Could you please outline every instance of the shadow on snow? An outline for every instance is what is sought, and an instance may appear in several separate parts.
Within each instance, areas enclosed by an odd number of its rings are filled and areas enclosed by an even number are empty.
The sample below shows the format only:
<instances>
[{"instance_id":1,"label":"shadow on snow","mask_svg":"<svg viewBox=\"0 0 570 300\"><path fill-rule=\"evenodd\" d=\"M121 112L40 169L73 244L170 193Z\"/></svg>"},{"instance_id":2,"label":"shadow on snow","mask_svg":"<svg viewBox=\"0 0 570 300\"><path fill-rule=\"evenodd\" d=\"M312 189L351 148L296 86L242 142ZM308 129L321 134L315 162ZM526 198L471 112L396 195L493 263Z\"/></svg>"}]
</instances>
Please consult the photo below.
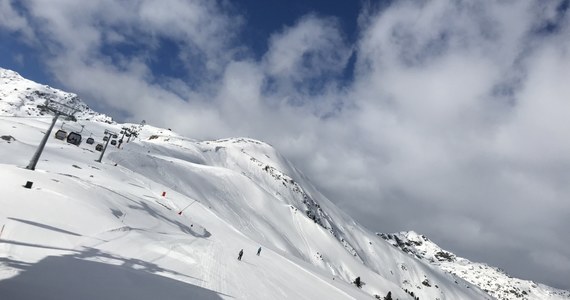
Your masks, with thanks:
<instances>
[{"instance_id":1,"label":"shadow on snow","mask_svg":"<svg viewBox=\"0 0 570 300\"><path fill-rule=\"evenodd\" d=\"M82 299L87 300L110 299L138 299L142 300L167 299L222 299L220 295L232 297L188 283L158 275L160 273L169 276L186 276L177 272L159 267L155 264L137 259L124 258L92 248L87 247L82 250L67 249L71 254L60 256L48 256L36 263L30 263L2 257L0 261L1 265L17 269L21 271L17 276L0 281L0 294L3 299ZM45 248L52 248L48 246L30 244L26 244L22 246ZM3 239L1 243L18 244L23 244Z\"/></svg>"}]
</instances>

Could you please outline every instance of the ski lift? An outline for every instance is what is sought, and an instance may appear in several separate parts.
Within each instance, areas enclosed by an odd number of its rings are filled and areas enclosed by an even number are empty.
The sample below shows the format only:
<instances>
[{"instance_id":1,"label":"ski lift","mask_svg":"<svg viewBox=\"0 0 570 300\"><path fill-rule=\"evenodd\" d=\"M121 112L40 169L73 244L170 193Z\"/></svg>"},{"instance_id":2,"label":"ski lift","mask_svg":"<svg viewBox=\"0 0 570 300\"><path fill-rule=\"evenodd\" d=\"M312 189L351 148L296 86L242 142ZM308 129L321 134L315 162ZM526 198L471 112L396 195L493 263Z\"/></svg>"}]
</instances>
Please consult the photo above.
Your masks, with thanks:
<instances>
[{"instance_id":1,"label":"ski lift","mask_svg":"<svg viewBox=\"0 0 570 300\"><path fill-rule=\"evenodd\" d=\"M86 143L90 145L94 143L94 139L91 137L89 137L86 141Z\"/></svg>"},{"instance_id":2,"label":"ski lift","mask_svg":"<svg viewBox=\"0 0 570 300\"><path fill-rule=\"evenodd\" d=\"M111 146L112 144L113 146L117 144L117 141L115 140L111 140L110 144L111 142Z\"/></svg>"},{"instance_id":3,"label":"ski lift","mask_svg":"<svg viewBox=\"0 0 570 300\"><path fill-rule=\"evenodd\" d=\"M75 132L71 132L67 137L67 142L74 145L79 146L81 143L82 138L81 134Z\"/></svg>"},{"instance_id":4,"label":"ski lift","mask_svg":"<svg viewBox=\"0 0 570 300\"><path fill-rule=\"evenodd\" d=\"M110 138L108 136L104 136L103 141L106 141Z\"/></svg>"},{"instance_id":5,"label":"ski lift","mask_svg":"<svg viewBox=\"0 0 570 300\"><path fill-rule=\"evenodd\" d=\"M67 132L64 130L61 129L59 130L55 133L55 138L60 140L64 140L67 136Z\"/></svg>"},{"instance_id":6,"label":"ski lift","mask_svg":"<svg viewBox=\"0 0 570 300\"><path fill-rule=\"evenodd\" d=\"M103 149L103 144L97 144L95 148L96 151L102 151Z\"/></svg>"},{"instance_id":7,"label":"ski lift","mask_svg":"<svg viewBox=\"0 0 570 300\"><path fill-rule=\"evenodd\" d=\"M118 136L117 134L113 134L113 136L111 136L115 139L119 137Z\"/></svg>"}]
</instances>

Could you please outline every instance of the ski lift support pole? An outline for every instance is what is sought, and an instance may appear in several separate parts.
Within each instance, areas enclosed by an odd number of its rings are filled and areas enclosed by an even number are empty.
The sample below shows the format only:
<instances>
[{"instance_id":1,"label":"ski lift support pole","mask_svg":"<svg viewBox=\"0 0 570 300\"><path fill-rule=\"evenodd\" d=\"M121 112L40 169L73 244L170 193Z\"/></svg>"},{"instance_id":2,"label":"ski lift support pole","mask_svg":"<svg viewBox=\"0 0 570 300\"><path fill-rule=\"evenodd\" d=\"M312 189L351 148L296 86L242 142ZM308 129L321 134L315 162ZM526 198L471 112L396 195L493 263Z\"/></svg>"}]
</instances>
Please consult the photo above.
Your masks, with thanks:
<instances>
[{"instance_id":1,"label":"ski lift support pole","mask_svg":"<svg viewBox=\"0 0 570 300\"><path fill-rule=\"evenodd\" d=\"M126 133L126 132L130 129L126 127L122 127L122 135L120 139L121 140L123 140L124 137Z\"/></svg>"},{"instance_id":2,"label":"ski lift support pole","mask_svg":"<svg viewBox=\"0 0 570 300\"><path fill-rule=\"evenodd\" d=\"M51 111L54 115L52 122L49 128L44 135L41 142L29 163L26 169L30 170L34 170L46 144L50 134L58 119L60 115L66 116L74 120L74 115L78 109L64 104L47 99L45 105L39 105L38 108Z\"/></svg>"},{"instance_id":3,"label":"ski lift support pole","mask_svg":"<svg viewBox=\"0 0 570 300\"><path fill-rule=\"evenodd\" d=\"M95 161L101 163L104 155L105 151L106 150L110 140L111 140L112 135L114 135L117 133L107 130L105 130L104 134L109 136L102 151L101 150L101 154L98 160Z\"/></svg>"}]
</instances>

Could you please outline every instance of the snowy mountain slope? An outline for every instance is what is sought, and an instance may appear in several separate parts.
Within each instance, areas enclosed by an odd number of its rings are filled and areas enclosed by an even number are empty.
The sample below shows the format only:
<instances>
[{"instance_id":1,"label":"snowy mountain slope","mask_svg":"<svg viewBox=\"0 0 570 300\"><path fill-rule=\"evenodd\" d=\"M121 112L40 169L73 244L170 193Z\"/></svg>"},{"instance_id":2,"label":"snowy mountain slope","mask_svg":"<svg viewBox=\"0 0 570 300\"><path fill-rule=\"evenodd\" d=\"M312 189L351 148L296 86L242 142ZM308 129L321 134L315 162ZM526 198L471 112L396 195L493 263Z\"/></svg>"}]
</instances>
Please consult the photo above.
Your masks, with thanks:
<instances>
[{"instance_id":1,"label":"snowy mountain slope","mask_svg":"<svg viewBox=\"0 0 570 300\"><path fill-rule=\"evenodd\" d=\"M32 172L12 164L12 161L25 161L25 150L32 148L20 136L31 128L23 124L0 118L0 127L3 133L8 129L16 141L0 143L0 160L1 200L0 223L3 229L0 240L0 299L189 299L320 299L366 299L366 294L348 283L334 280L308 263L265 249L259 257L252 255L258 244L240 233L202 204L198 202L180 216L177 211L193 201L141 175L110 163L94 163L96 153L87 147L74 147L52 138L48 144L37 171ZM246 253L241 263L234 258L241 247ZM29 190L21 186L27 181L34 181L34 187ZM29 136L37 141L41 134L37 127L35 133ZM162 191L168 191L168 198L161 197Z\"/></svg>"},{"instance_id":2,"label":"snowy mountain slope","mask_svg":"<svg viewBox=\"0 0 570 300\"><path fill-rule=\"evenodd\" d=\"M177 299L189 294L199 299L367 299L375 295L384 296L389 290L394 298L412 299L406 290L422 299L491 299L476 286L425 262L403 253L355 222L317 191L310 182L273 148L263 142L242 138L213 141L196 141L159 128L144 125L138 139L122 145L122 149L110 146L102 164L93 162L101 154L93 147L101 141L104 129L119 132L124 125L78 119L77 123L64 124L69 132L82 130L97 139L94 145L82 144L78 147L50 137L35 173L24 169L49 124L49 118L33 117L38 111L30 110L27 119L9 114L0 118L0 195L7 195L0 199L0 294L20 299L77 299L112 299L121 294L121 299L157 299L162 292L166 298ZM365 284L360 290L351 283L358 275ZM238 263L234 257L242 247L245 251L244 260ZM264 249L260 258L252 255L260 244ZM28 180L35 182L30 191L21 186ZM22 100L20 107L28 105L28 98L11 95ZM0 93L8 94L5 90L7 85L0 85ZM132 296L127 293L137 288Z\"/></svg>"},{"instance_id":3,"label":"snowy mountain slope","mask_svg":"<svg viewBox=\"0 0 570 300\"><path fill-rule=\"evenodd\" d=\"M570 292L553 288L545 285L512 277L500 269L483 263L472 262L467 259L459 257L452 253L441 248L423 235L410 231L391 234L378 234L384 239L402 251L434 265L445 271L458 276L476 285L498 299L526 299L530 300L547 299L570 299Z\"/></svg>"},{"instance_id":4,"label":"snowy mountain slope","mask_svg":"<svg viewBox=\"0 0 570 300\"><path fill-rule=\"evenodd\" d=\"M302 187L300 176L290 176L285 174L295 174L295 170L281 171L288 165L269 145L246 139L233 139L198 143L177 138L170 135L140 142L148 151L130 151L115 152L111 157L122 165L136 172L154 173L152 179L163 184L171 184L173 189L194 199L200 199L225 219L230 222L242 232L266 245L272 245L278 249L295 255L318 266L347 281L351 281L359 275L364 281L371 280L382 281L386 278L410 289L417 290L416 294L444 298L438 288L427 290L420 284L426 275L436 281L446 282L455 280L420 264L417 270L407 271L418 262L396 251L342 213L321 195L307 193ZM146 157L158 158L147 164L141 163ZM375 293L372 283L365 290ZM186 175L184 177L172 176L169 172ZM126 159L137 155L137 159ZM176 148L167 147L172 143ZM250 216L244 221L243 215ZM184 153L191 153L186 158Z\"/></svg>"},{"instance_id":5,"label":"snowy mountain slope","mask_svg":"<svg viewBox=\"0 0 570 300\"><path fill-rule=\"evenodd\" d=\"M18 116L22 117L43 115L46 113L37 108L38 105L43 105L47 99L66 104L79 110L76 115L76 118L84 120L92 120L111 123L112 119L106 115L98 113L92 110L76 95L33 82L22 77L16 72L6 69L0 68L0 114L5 115Z\"/></svg>"}]
</instances>

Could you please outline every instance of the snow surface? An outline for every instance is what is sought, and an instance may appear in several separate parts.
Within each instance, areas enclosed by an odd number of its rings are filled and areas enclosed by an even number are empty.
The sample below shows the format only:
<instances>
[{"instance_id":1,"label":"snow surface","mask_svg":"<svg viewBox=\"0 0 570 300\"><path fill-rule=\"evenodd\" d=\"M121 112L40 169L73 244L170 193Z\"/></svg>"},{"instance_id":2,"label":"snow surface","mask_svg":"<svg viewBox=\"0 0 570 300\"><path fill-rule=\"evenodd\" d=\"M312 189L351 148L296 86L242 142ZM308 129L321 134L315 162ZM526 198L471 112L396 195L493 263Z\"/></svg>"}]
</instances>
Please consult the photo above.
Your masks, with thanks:
<instances>
[{"instance_id":1,"label":"snow surface","mask_svg":"<svg viewBox=\"0 0 570 300\"><path fill-rule=\"evenodd\" d=\"M514 278L498 268L482 263L472 262L465 258L459 257L451 252L444 250L426 237L413 231L388 234L377 234L395 246L409 254L434 265L447 272L458 276L476 285L498 299L516 299L531 300L548 299L557 300L570 299L570 292L554 288L531 281Z\"/></svg>"},{"instance_id":2,"label":"snow surface","mask_svg":"<svg viewBox=\"0 0 570 300\"><path fill-rule=\"evenodd\" d=\"M54 138L52 133L34 172L25 169L52 118L33 108L42 96L27 98L23 95L34 92L34 88L50 88L25 80L13 72L0 69L0 104L3 109L0 118L0 290L0 299L358 299L369 299L374 296L383 297L390 291L394 299L413 299L407 291L422 299L493 299L476 286L425 261L407 254L361 226L334 205L269 144L246 138L235 138L213 141L197 141L160 128L130 124L116 124L84 107L77 122L59 121L56 127L94 137L95 144L75 146ZM125 126L139 131L138 137L119 148L109 145L102 164L95 161L101 153L94 149L102 140L104 130L120 131ZM359 289L351 282L359 276L365 284ZM13 86L30 86L21 93L14 92ZM235 258L241 248L245 252L242 262ZM23 188L27 181L34 182L31 189ZM254 254L260 245L263 249L259 257ZM78 106L82 100L74 98Z\"/></svg>"}]
</instances>

